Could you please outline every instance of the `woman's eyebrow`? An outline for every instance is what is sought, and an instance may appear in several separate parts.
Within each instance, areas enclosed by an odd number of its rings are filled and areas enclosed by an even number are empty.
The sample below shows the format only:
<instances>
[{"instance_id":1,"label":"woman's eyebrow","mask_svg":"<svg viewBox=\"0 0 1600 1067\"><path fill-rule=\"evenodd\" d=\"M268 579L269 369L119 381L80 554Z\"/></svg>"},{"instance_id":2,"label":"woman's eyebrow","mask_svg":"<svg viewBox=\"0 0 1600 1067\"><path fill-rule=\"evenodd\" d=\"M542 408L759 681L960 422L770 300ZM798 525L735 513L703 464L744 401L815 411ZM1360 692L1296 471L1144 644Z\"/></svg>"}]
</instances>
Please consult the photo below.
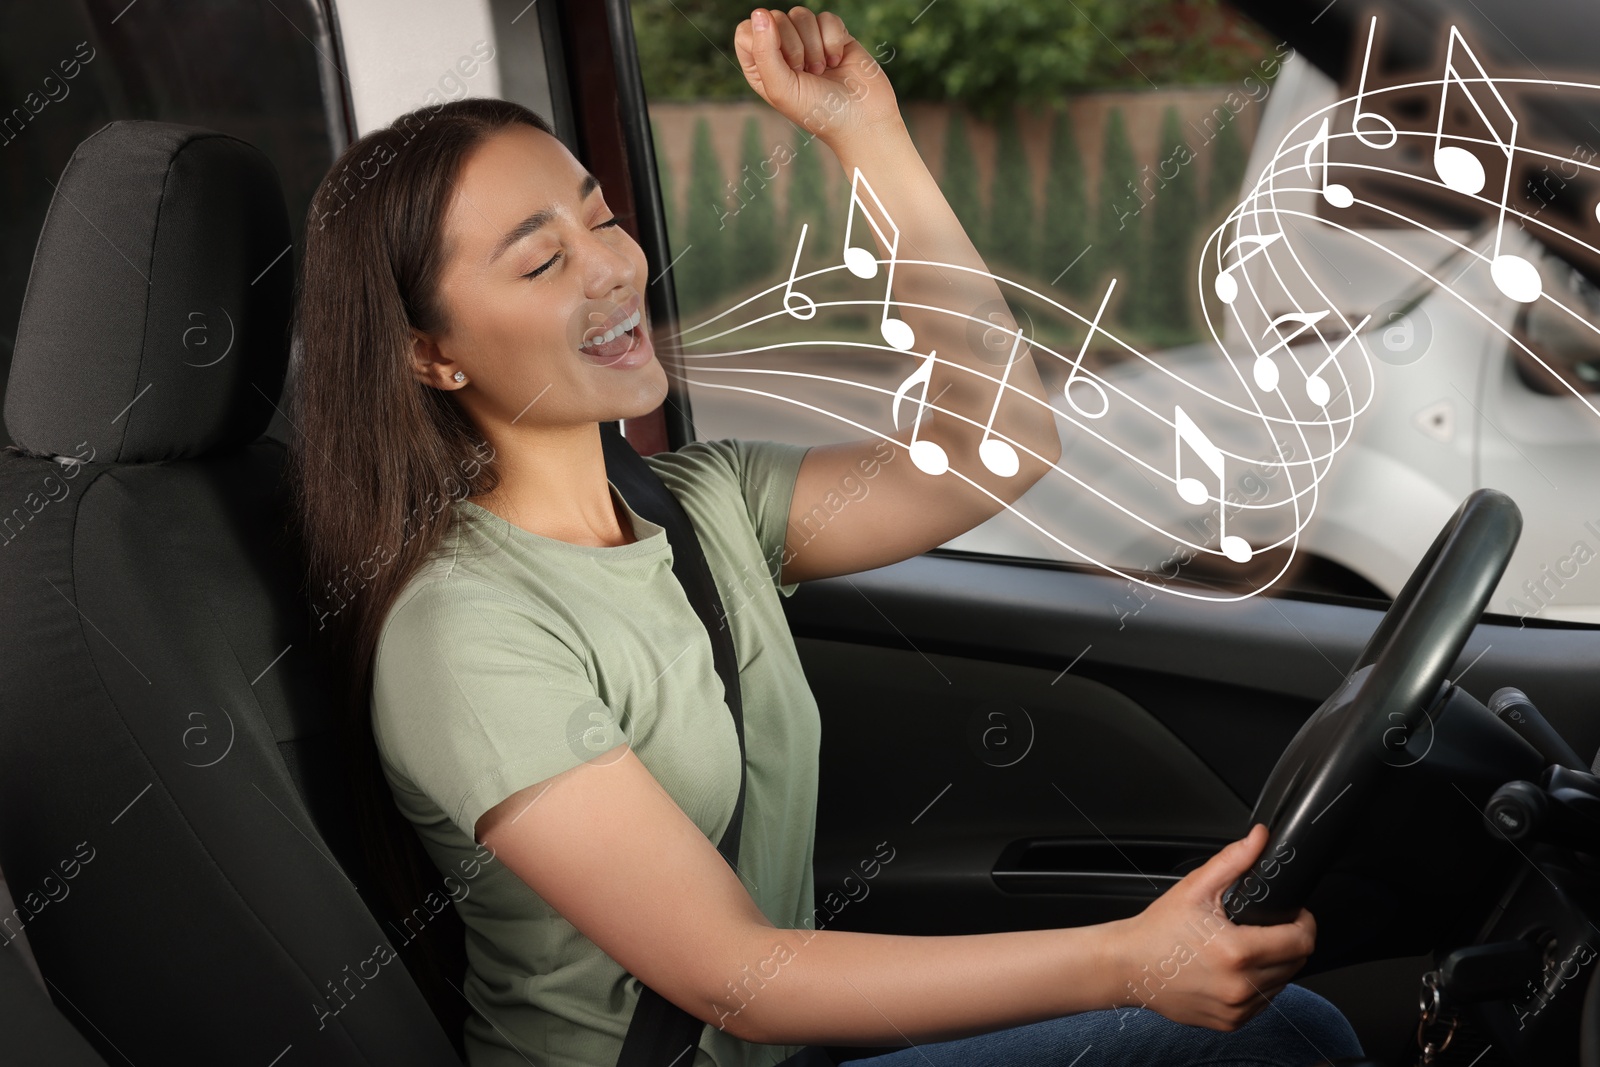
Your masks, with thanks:
<instances>
[{"instance_id":1,"label":"woman's eyebrow","mask_svg":"<svg viewBox=\"0 0 1600 1067\"><path fill-rule=\"evenodd\" d=\"M544 209L527 217L506 233L494 247L487 261L491 265L508 249L519 241L535 232L554 218L555 214L554 209ZM578 198L581 203L600 186L599 179L587 172L580 183Z\"/></svg>"}]
</instances>

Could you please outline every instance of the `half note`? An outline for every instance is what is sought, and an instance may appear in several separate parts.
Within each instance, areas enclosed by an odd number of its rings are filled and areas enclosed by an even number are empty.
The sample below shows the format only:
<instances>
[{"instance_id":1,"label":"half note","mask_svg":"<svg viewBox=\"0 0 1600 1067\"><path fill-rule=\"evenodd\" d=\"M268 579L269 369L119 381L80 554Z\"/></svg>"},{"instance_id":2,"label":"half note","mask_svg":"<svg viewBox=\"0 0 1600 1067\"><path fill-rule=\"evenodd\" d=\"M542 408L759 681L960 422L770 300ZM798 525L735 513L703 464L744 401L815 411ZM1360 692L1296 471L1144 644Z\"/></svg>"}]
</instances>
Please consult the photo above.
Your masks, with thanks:
<instances>
[{"instance_id":1,"label":"half note","mask_svg":"<svg viewBox=\"0 0 1600 1067\"><path fill-rule=\"evenodd\" d=\"M1216 479L1220 537L1219 546L1226 557L1237 563L1247 563L1253 556L1253 549L1244 538L1226 533L1226 518L1227 506L1223 492L1225 461L1223 454L1181 407L1174 405L1176 491L1182 500L1192 505L1202 505L1212 498L1205 484L1198 479L1183 476L1183 446L1187 443Z\"/></svg>"},{"instance_id":2,"label":"half note","mask_svg":"<svg viewBox=\"0 0 1600 1067\"><path fill-rule=\"evenodd\" d=\"M796 319L808 320L816 314L816 304L808 295L793 290L794 284L808 227L808 223L803 223L789 277L786 283L782 300L785 310ZM796 301L802 310L797 310Z\"/></svg>"},{"instance_id":3,"label":"half note","mask_svg":"<svg viewBox=\"0 0 1600 1067\"><path fill-rule=\"evenodd\" d=\"M1398 134L1392 121L1380 114L1364 110L1363 105L1369 68L1378 17L1373 15L1369 27L1369 34L1357 94L1355 100L1355 113L1352 122L1352 130L1360 142L1368 148L1380 150L1390 148L1397 142ZM1363 119L1378 124L1388 135L1388 141L1378 143L1376 137L1370 141L1367 134L1363 132L1362 125Z\"/></svg>"},{"instance_id":4,"label":"half note","mask_svg":"<svg viewBox=\"0 0 1600 1067\"><path fill-rule=\"evenodd\" d=\"M1237 262L1222 270L1215 281L1214 288L1217 296L1224 304L1232 304L1238 296L1239 289L1237 280L1232 276L1232 272L1269 246L1282 238L1282 232L1264 235L1244 235L1237 238L1229 244L1223 252L1221 258L1225 260L1229 254L1244 245L1251 246L1249 251L1242 254Z\"/></svg>"},{"instance_id":5,"label":"half note","mask_svg":"<svg viewBox=\"0 0 1600 1067\"><path fill-rule=\"evenodd\" d=\"M902 382L894 393L891 412L894 426L899 430L899 416L900 404L908 392L918 384L922 386L909 447L910 456L914 465L924 473L938 475L946 472L949 468L948 456L942 447L935 442L918 438L922 419L928 405L928 392L931 385L931 374L935 359L935 351L930 351L919 366Z\"/></svg>"},{"instance_id":6,"label":"half note","mask_svg":"<svg viewBox=\"0 0 1600 1067\"><path fill-rule=\"evenodd\" d=\"M1112 295L1116 284L1116 278L1112 278L1094 319L1091 324L1063 388L1064 397L1070 406L1085 418L1096 419L1103 417L1109 409L1109 397L1103 385L1083 372L1082 363L1088 347ZM1072 386L1079 381L1098 393L1100 400L1100 410L1092 413L1082 408L1072 396Z\"/></svg>"},{"instance_id":7,"label":"half note","mask_svg":"<svg viewBox=\"0 0 1600 1067\"><path fill-rule=\"evenodd\" d=\"M876 277L879 262L872 250L852 243L853 224L857 206L888 251L888 266L880 330L886 341L893 347L903 351L908 350L914 345L914 331L904 320L890 315L891 292L901 233L858 167L854 170L844 243L844 263L853 275L864 280ZM888 232L875 219L860 194L863 189L882 218Z\"/></svg>"}]
</instances>

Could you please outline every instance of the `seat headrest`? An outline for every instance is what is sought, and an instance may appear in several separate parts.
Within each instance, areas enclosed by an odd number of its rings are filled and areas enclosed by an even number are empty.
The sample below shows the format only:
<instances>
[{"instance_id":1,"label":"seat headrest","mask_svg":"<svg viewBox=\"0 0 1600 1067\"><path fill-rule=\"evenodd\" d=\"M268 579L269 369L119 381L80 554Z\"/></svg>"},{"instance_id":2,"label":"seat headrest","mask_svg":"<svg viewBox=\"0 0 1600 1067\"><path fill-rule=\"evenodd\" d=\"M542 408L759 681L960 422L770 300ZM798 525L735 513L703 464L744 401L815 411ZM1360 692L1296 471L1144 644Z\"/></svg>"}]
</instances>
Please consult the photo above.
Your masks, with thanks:
<instances>
[{"instance_id":1,"label":"seat headrest","mask_svg":"<svg viewBox=\"0 0 1600 1067\"><path fill-rule=\"evenodd\" d=\"M287 369L294 262L286 211L277 172L261 150L214 130L145 120L117 120L106 125L79 144L56 186L37 246L21 310L4 407L5 425L15 443L30 452L124 463L187 459L245 444L259 437L270 421Z\"/></svg>"}]
</instances>

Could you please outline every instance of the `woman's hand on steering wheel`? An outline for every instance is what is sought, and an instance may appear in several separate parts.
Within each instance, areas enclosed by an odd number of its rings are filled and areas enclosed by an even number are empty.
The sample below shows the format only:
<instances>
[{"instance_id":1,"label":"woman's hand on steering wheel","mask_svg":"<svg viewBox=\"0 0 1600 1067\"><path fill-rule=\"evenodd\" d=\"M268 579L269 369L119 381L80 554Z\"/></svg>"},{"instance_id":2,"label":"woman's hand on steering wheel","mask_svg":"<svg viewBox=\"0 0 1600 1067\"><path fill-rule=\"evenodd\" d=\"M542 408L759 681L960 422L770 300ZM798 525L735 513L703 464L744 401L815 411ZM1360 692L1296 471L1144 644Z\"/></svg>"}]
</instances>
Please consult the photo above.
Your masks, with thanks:
<instances>
[{"instance_id":1,"label":"woman's hand on steering wheel","mask_svg":"<svg viewBox=\"0 0 1600 1067\"><path fill-rule=\"evenodd\" d=\"M858 135L886 122L897 124L902 122L895 94L877 61L848 31L840 17L830 12L815 13L798 5L786 13L760 7L738 24L733 41L739 66L754 91L785 118L832 146L841 137ZM765 28L756 27L753 20L764 15Z\"/></svg>"},{"instance_id":2,"label":"woman's hand on steering wheel","mask_svg":"<svg viewBox=\"0 0 1600 1067\"><path fill-rule=\"evenodd\" d=\"M1244 926L1232 924L1220 901L1224 889L1251 869L1268 841L1267 828L1258 822L1244 838L1234 841L1151 903L1141 914L1114 924L1120 927L1118 973L1126 982L1119 987L1116 1006L1148 1006L1173 1021L1225 1031L1235 1030L1263 1009L1304 965L1315 945L1316 924L1310 912L1302 907L1293 922L1267 926Z\"/></svg>"}]
</instances>

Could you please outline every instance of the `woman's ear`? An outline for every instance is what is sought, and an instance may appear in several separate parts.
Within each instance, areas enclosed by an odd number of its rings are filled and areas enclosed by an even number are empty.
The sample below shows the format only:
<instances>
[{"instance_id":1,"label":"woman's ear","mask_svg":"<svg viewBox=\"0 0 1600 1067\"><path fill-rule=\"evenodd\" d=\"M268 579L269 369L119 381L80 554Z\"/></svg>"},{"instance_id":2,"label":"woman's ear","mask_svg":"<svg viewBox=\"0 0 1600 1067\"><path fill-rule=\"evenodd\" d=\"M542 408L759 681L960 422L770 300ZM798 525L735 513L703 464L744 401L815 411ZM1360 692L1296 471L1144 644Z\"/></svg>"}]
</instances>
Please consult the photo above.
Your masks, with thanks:
<instances>
[{"instance_id":1,"label":"woman's ear","mask_svg":"<svg viewBox=\"0 0 1600 1067\"><path fill-rule=\"evenodd\" d=\"M412 341L411 356L413 375L422 384L445 390L457 389L460 383L453 379L459 368L443 354L436 341L412 326L410 332Z\"/></svg>"}]
</instances>

